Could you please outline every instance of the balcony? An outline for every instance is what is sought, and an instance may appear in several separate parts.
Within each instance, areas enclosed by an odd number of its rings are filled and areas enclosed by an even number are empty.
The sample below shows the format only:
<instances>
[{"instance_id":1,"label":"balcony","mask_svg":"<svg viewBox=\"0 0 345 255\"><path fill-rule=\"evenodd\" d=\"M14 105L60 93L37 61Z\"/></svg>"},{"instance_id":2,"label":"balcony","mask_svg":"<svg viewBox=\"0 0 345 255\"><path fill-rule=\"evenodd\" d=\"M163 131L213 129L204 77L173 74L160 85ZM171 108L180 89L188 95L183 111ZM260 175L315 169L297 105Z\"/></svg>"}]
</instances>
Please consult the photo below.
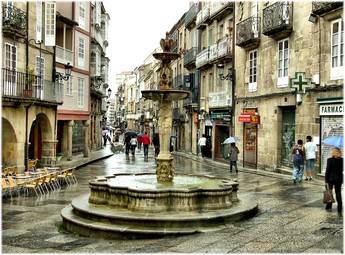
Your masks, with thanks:
<instances>
[{"instance_id":1,"label":"balcony","mask_svg":"<svg viewBox=\"0 0 345 255\"><path fill-rule=\"evenodd\" d=\"M191 29L195 24L196 19L199 9L199 3L194 3L190 8L187 13L184 20L185 27L188 29Z\"/></svg>"},{"instance_id":2,"label":"balcony","mask_svg":"<svg viewBox=\"0 0 345 255\"><path fill-rule=\"evenodd\" d=\"M225 94L227 93L221 92L211 92L213 93L209 93L209 98L208 105L209 103L209 108L213 108L230 107L231 105L231 99L230 95Z\"/></svg>"},{"instance_id":3,"label":"balcony","mask_svg":"<svg viewBox=\"0 0 345 255\"><path fill-rule=\"evenodd\" d=\"M2 9L3 10L2 17L2 30L4 34L13 35L14 35L21 38L26 36L26 16L25 12L18 8L12 5L9 5L3 4Z\"/></svg>"},{"instance_id":4,"label":"balcony","mask_svg":"<svg viewBox=\"0 0 345 255\"><path fill-rule=\"evenodd\" d=\"M232 43L231 39L227 36L218 41L218 47L218 56L217 54L218 60L223 59L229 59L231 58L232 50Z\"/></svg>"},{"instance_id":5,"label":"balcony","mask_svg":"<svg viewBox=\"0 0 345 255\"><path fill-rule=\"evenodd\" d=\"M197 15L196 22L196 26L198 29L202 29L206 27L207 26L206 22L208 21L210 15L209 14L209 7L204 7Z\"/></svg>"},{"instance_id":6,"label":"balcony","mask_svg":"<svg viewBox=\"0 0 345 255\"><path fill-rule=\"evenodd\" d=\"M210 7L210 20L217 20L217 21L221 20L226 16L232 12L234 7L234 3L232 2L227 2L217 1L213 1Z\"/></svg>"},{"instance_id":7,"label":"balcony","mask_svg":"<svg viewBox=\"0 0 345 255\"><path fill-rule=\"evenodd\" d=\"M193 47L189 49L188 49L184 57L184 67L188 69L195 67L195 63L197 54L197 47Z\"/></svg>"},{"instance_id":8,"label":"balcony","mask_svg":"<svg viewBox=\"0 0 345 255\"><path fill-rule=\"evenodd\" d=\"M209 47L209 60L208 58L209 63L213 63L217 58L218 54L218 46L216 42L215 44L214 44L210 46Z\"/></svg>"},{"instance_id":9,"label":"balcony","mask_svg":"<svg viewBox=\"0 0 345 255\"><path fill-rule=\"evenodd\" d=\"M277 2L267 7L263 11L263 34L271 37L277 40L284 38L289 36L293 29L293 3L283 2Z\"/></svg>"},{"instance_id":10,"label":"balcony","mask_svg":"<svg viewBox=\"0 0 345 255\"><path fill-rule=\"evenodd\" d=\"M251 17L246 19L237 24L236 27L237 32L236 33L236 45L243 48L247 50L251 50L256 48L259 46L260 42L260 35L261 31L260 26L260 17L257 17L253 16Z\"/></svg>"},{"instance_id":11,"label":"balcony","mask_svg":"<svg viewBox=\"0 0 345 255\"><path fill-rule=\"evenodd\" d=\"M209 47L207 47L207 48L203 50L199 53L197 54L196 59L196 68L200 68L206 65L207 63L208 65L209 59Z\"/></svg>"},{"instance_id":12,"label":"balcony","mask_svg":"<svg viewBox=\"0 0 345 255\"><path fill-rule=\"evenodd\" d=\"M63 100L63 88L62 84L59 84L52 81L43 80L38 76L10 70L3 68L2 71L2 97L12 101L24 101L28 100L53 102L59 104L61 104Z\"/></svg>"},{"instance_id":13,"label":"balcony","mask_svg":"<svg viewBox=\"0 0 345 255\"><path fill-rule=\"evenodd\" d=\"M57 45L56 46L56 61L60 63L65 64L70 63L73 67L73 51L70 50Z\"/></svg>"},{"instance_id":14,"label":"balcony","mask_svg":"<svg viewBox=\"0 0 345 255\"><path fill-rule=\"evenodd\" d=\"M184 77L180 74L181 75L176 75L173 80L173 88L180 89L182 89L184 85L183 78Z\"/></svg>"},{"instance_id":15,"label":"balcony","mask_svg":"<svg viewBox=\"0 0 345 255\"><path fill-rule=\"evenodd\" d=\"M343 1L339 1L341 2L312 2L312 13L322 16L330 12L338 9L343 7Z\"/></svg>"}]
</instances>

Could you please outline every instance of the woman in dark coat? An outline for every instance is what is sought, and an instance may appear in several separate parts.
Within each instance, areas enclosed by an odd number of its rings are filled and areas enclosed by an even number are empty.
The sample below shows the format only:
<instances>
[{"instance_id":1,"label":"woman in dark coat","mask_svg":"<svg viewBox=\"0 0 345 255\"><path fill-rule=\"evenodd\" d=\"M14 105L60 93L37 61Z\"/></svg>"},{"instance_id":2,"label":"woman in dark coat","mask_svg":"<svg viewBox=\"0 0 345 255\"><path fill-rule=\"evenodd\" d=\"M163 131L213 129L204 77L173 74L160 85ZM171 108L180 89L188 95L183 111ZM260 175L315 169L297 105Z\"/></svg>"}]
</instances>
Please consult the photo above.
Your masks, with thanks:
<instances>
[{"instance_id":1,"label":"woman in dark coat","mask_svg":"<svg viewBox=\"0 0 345 255\"><path fill-rule=\"evenodd\" d=\"M331 152L332 157L327 159L327 163L325 177L325 181L326 185L328 185L332 193L333 186L334 186L337 204L338 213L341 214L342 212L342 207L341 188L343 181L343 159L341 156L341 152L338 148L334 148ZM327 211L331 211L332 207L332 203L328 203L325 208Z\"/></svg>"}]
</instances>

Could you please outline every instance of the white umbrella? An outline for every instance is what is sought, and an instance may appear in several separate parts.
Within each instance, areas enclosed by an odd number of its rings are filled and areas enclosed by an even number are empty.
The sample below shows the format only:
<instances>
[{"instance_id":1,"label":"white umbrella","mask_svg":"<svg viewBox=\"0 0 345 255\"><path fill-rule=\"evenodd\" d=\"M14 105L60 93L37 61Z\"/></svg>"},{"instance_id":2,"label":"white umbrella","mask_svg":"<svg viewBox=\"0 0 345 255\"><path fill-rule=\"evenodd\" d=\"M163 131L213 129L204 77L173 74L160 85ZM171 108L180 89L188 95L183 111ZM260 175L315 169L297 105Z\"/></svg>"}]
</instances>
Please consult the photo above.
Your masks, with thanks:
<instances>
[{"instance_id":1,"label":"white umbrella","mask_svg":"<svg viewBox=\"0 0 345 255\"><path fill-rule=\"evenodd\" d=\"M234 137L229 137L222 143L225 144L229 144L237 142L236 141L234 141L238 139Z\"/></svg>"}]
</instances>

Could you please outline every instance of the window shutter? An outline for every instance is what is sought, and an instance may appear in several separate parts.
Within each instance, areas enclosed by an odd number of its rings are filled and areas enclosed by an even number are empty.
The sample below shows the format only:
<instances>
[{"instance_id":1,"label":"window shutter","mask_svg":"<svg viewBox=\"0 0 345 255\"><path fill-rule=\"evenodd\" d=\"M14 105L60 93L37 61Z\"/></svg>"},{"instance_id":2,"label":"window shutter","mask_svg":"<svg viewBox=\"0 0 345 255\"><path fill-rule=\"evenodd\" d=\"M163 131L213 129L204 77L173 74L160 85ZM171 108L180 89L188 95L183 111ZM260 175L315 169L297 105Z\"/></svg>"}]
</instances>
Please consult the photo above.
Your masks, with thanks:
<instances>
[{"instance_id":1,"label":"window shutter","mask_svg":"<svg viewBox=\"0 0 345 255\"><path fill-rule=\"evenodd\" d=\"M45 5L46 5L45 12L45 45L48 46L55 46L55 42L56 22L56 3L52 2L46 2Z\"/></svg>"},{"instance_id":2,"label":"window shutter","mask_svg":"<svg viewBox=\"0 0 345 255\"><path fill-rule=\"evenodd\" d=\"M42 1L37 1L36 4L36 40L37 42L41 42L42 40Z\"/></svg>"}]
</instances>

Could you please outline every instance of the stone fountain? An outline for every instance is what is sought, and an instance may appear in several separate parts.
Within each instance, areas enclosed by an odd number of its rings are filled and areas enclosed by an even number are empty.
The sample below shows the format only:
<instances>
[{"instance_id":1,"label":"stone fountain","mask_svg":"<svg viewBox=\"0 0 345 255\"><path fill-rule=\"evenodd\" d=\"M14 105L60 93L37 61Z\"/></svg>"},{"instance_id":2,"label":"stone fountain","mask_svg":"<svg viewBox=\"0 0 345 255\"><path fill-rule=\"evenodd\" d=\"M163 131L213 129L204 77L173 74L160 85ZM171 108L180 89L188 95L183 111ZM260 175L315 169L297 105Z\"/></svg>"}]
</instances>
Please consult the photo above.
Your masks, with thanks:
<instances>
[{"instance_id":1,"label":"stone fountain","mask_svg":"<svg viewBox=\"0 0 345 255\"><path fill-rule=\"evenodd\" d=\"M178 58L179 54L170 52L173 41L167 38L160 41L163 52L152 54L155 58L161 61L161 65L159 69L159 89L142 91L143 97L159 102L159 113L158 120L160 140L160 152L157 158L156 174L150 173L143 173L131 174L123 173L100 177L89 182L90 193L74 199L71 204L62 210L61 214L64 226L67 230L87 236L93 236L109 238L117 238L126 236L145 237L182 234L188 234L218 230L226 227L227 222L238 220L254 215L257 211L258 207L257 203L249 197L237 198L238 181L227 178L217 178L210 176L206 176L181 174L175 175L173 159L169 149L172 126L172 102L178 100L186 98L190 92L172 89L172 70L169 62Z\"/></svg>"}]
</instances>

